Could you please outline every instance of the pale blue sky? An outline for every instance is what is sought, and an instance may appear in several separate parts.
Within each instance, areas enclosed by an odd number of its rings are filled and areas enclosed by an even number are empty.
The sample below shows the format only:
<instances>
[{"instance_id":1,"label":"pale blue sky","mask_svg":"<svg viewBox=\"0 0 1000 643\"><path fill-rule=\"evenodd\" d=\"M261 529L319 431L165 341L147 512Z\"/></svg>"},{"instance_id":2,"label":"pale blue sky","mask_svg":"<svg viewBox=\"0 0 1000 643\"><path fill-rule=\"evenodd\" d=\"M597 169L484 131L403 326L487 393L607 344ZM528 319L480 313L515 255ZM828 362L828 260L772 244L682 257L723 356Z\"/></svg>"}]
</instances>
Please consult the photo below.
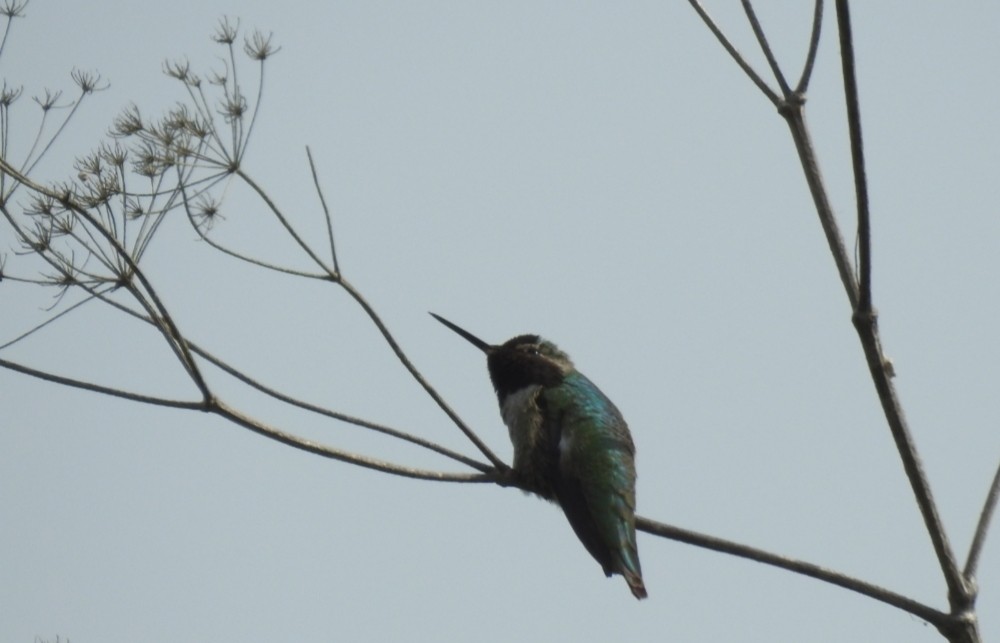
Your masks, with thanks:
<instances>
[{"instance_id":1,"label":"pale blue sky","mask_svg":"<svg viewBox=\"0 0 1000 643\"><path fill-rule=\"evenodd\" d=\"M112 82L110 90L91 97L38 176L70 176L72 158L96 146L114 115L130 101L156 115L181 98L179 85L160 74L162 60L186 55L198 70L218 68L217 48L208 38L222 14L273 33L283 50L269 62L263 109L245 166L319 246L325 234L304 153L311 145L334 217L344 273L377 308L415 363L502 458L511 453L481 355L425 314L433 309L492 342L531 330L556 341L622 409L638 445L640 514L836 568L945 609L945 587L865 367L846 302L783 122L684 2L429 2L133 2L32 3L7 44L0 74L32 95L45 87L70 89L70 68L98 69ZM639 544L650 600L635 602L621 578L605 579L556 508L512 490L396 479L295 451L210 417L114 400L0 372L0 642L69 639L76 643L360 640L941 641L934 628L892 608L804 577L641 534ZM874 222L875 300L901 397L954 549L962 561L1000 451L1000 281L1000 124L1000 4L857 3L854 18ZM187 334L247 371L304 399L398 426L475 456L475 450L409 379L357 308L337 289L262 272L213 255L177 217L167 223L146 259L148 272ZM192 398L197 393L152 332L92 305L2 355L41 367L143 392ZM807 113L849 244L853 207L833 13L830 6ZM288 430L394 461L452 471L460 466L348 427L270 404L211 372L224 399ZM254 200L234 188L215 234L246 250L303 267ZM762 3L759 15L791 77L800 71L810 26L808 3ZM52 295L6 281L0 284L0 344L44 318ZM985 640L1000 639L1000 544L994 532L981 562L979 611ZM736 2L707 6L762 72L764 66ZM35 116L26 97L20 104L14 136L28 136ZM10 231L0 229L0 251L17 272Z\"/></svg>"}]
</instances>

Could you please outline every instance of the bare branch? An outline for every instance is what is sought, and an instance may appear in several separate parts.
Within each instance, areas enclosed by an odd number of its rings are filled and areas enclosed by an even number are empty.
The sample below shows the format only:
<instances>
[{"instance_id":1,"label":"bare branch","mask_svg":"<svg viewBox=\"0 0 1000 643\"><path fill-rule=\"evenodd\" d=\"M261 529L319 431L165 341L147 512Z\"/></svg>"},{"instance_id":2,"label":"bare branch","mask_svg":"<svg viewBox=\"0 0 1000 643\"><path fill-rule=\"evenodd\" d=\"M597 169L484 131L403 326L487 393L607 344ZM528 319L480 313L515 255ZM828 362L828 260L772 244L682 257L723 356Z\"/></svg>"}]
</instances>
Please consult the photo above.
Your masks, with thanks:
<instances>
[{"instance_id":1,"label":"bare branch","mask_svg":"<svg viewBox=\"0 0 1000 643\"><path fill-rule=\"evenodd\" d=\"M242 138L243 142L237 159L237 163L242 163L259 113L263 95L265 67L265 60L276 53L280 48L271 44L271 35L265 36L260 32L256 32L247 38L244 45L244 49L248 56L259 61L260 76L258 82L257 95L249 123Z\"/></svg>"},{"instance_id":2,"label":"bare branch","mask_svg":"<svg viewBox=\"0 0 1000 643\"><path fill-rule=\"evenodd\" d=\"M788 97L791 92L790 88L778 63L754 11L750 0L742 0L743 7L756 38L775 77L779 85L783 96Z\"/></svg>"},{"instance_id":3,"label":"bare branch","mask_svg":"<svg viewBox=\"0 0 1000 643\"><path fill-rule=\"evenodd\" d=\"M987 532L1000 495L1000 464L998 468L986 497L974 535L969 552L964 570L964 575L967 582L974 584L981 552L983 548Z\"/></svg>"},{"instance_id":4,"label":"bare branch","mask_svg":"<svg viewBox=\"0 0 1000 643\"><path fill-rule=\"evenodd\" d=\"M87 209L82 207L66 195L58 193L33 181L9 165L5 159L0 158L0 170L38 194L54 199L67 209L94 227L114 249L116 253L126 264L129 275L134 275L141 285L143 290L150 301L146 302L140 291L129 282L124 284L150 312L157 321L157 326L206 400L212 397L207 385L201 374L195 361L188 351L180 333L169 312L160 300L157 293L136 263L121 244Z\"/></svg>"},{"instance_id":5,"label":"bare branch","mask_svg":"<svg viewBox=\"0 0 1000 643\"><path fill-rule=\"evenodd\" d=\"M231 249L217 242L209 236L197 222L185 186L181 183L179 189L182 196L182 202L189 221L201 240L213 248L224 254L249 264L277 272L305 278L330 281L329 274L310 273L282 266L261 260Z\"/></svg>"},{"instance_id":6,"label":"bare branch","mask_svg":"<svg viewBox=\"0 0 1000 643\"><path fill-rule=\"evenodd\" d=\"M814 8L813 26L810 39L809 48L802 74L795 90L796 95L805 95L811 78L818 49L821 34L823 11L823 0L816 0Z\"/></svg>"},{"instance_id":7,"label":"bare branch","mask_svg":"<svg viewBox=\"0 0 1000 643\"><path fill-rule=\"evenodd\" d=\"M869 204L860 114L858 87L856 77L852 35L847 1L837 0L836 4L838 20L843 76L855 188L858 224L859 252L859 296L856 314L867 315L872 314L871 273L871 238Z\"/></svg>"},{"instance_id":8,"label":"bare branch","mask_svg":"<svg viewBox=\"0 0 1000 643\"><path fill-rule=\"evenodd\" d=\"M812 140L806 125L801 102L791 102L781 113L789 126L791 133L817 212L842 283L848 297L852 310L856 309L858 298L857 280L833 210L817 160Z\"/></svg>"},{"instance_id":9,"label":"bare branch","mask_svg":"<svg viewBox=\"0 0 1000 643\"><path fill-rule=\"evenodd\" d=\"M362 308L375 325L396 356L411 375L424 389L433 400L480 451L498 470L504 471L510 468L493 453L471 428L466 425L457 414L423 376L409 360L378 315L363 296L346 280L341 279L339 283Z\"/></svg>"},{"instance_id":10,"label":"bare branch","mask_svg":"<svg viewBox=\"0 0 1000 643\"><path fill-rule=\"evenodd\" d=\"M896 395L889 370L882 353L871 298L871 266L870 225L860 122L847 0L836 0L841 39L841 45L858 204L861 281L857 280L826 191L803 115L804 94L788 95L788 101L779 106L779 112L788 124L833 257L854 313L853 320L863 347L867 363L888 423L948 586L952 613L946 621L936 620L937 627L951 640L976 640L978 636L973 608L974 593L959 571ZM810 49L800 86L804 90L813 65L819 34L822 6L816 3ZM692 0L692 4L729 52L746 71L747 67L696 2ZM763 37L752 16L752 10L747 11L759 41Z\"/></svg>"},{"instance_id":11,"label":"bare branch","mask_svg":"<svg viewBox=\"0 0 1000 643\"><path fill-rule=\"evenodd\" d=\"M94 300L96 296L89 296L70 306L11 340L3 344L0 344L0 351L21 341L50 324L67 315L82 306Z\"/></svg>"},{"instance_id":12,"label":"bare branch","mask_svg":"<svg viewBox=\"0 0 1000 643\"><path fill-rule=\"evenodd\" d=\"M753 69L718 27L698 0L689 0L689 2L718 40L734 60L754 83L776 107L780 108L783 102L782 100Z\"/></svg>"},{"instance_id":13,"label":"bare branch","mask_svg":"<svg viewBox=\"0 0 1000 643\"><path fill-rule=\"evenodd\" d=\"M80 88L80 94L72 103L69 111L56 130L49 138L47 142L33 159L30 155L25 159L22 171L23 175L29 175L37 165L44 157L72 119L83 103L85 97L95 91L100 91L107 89L107 85L99 86L100 77L89 73L74 70L72 76ZM32 153L36 150L33 145ZM42 132L39 131L39 138Z\"/></svg>"},{"instance_id":14,"label":"bare branch","mask_svg":"<svg viewBox=\"0 0 1000 643\"><path fill-rule=\"evenodd\" d=\"M2 40L0 40L0 56L1 56L7 40L14 18L19 17L23 17L23 9L28 5L28 0L7 0L0 11L0 15L7 17L7 22L4 29Z\"/></svg>"},{"instance_id":15,"label":"bare branch","mask_svg":"<svg viewBox=\"0 0 1000 643\"><path fill-rule=\"evenodd\" d=\"M439 445L426 439L373 422L328 409L299 400L267 386L246 375L192 342L187 342L192 351L240 381L268 396L293 406L337 420L365 428L427 449L485 473L493 471L492 467Z\"/></svg>"},{"instance_id":16,"label":"bare branch","mask_svg":"<svg viewBox=\"0 0 1000 643\"><path fill-rule=\"evenodd\" d=\"M499 479L499 473L447 473L400 466L389 462L352 453L331 447L284 432L249 417L217 400L211 400L208 410L258 434L295 448L324 457L391 474L409 478L447 482L493 483Z\"/></svg>"},{"instance_id":17,"label":"bare branch","mask_svg":"<svg viewBox=\"0 0 1000 643\"><path fill-rule=\"evenodd\" d=\"M39 370L8 360L0 359L0 367L22 373L36 378L74 388L86 390L133 401L152 405L193 410L205 410L205 405L203 401L187 401L149 396L58 375Z\"/></svg>"},{"instance_id":18,"label":"bare branch","mask_svg":"<svg viewBox=\"0 0 1000 643\"><path fill-rule=\"evenodd\" d=\"M149 396L57 375L35 369L4 359L0 359L0 367L18 372L50 382L152 405L191 410L208 411L261 435L293 447L328 458L383 472L410 478L448 482L473 482L486 483L497 482L501 476L495 473L481 473L469 474L438 472L396 465L389 462L363 456L320 444L282 431L257 421L215 399L207 401L185 401Z\"/></svg>"},{"instance_id":19,"label":"bare branch","mask_svg":"<svg viewBox=\"0 0 1000 643\"><path fill-rule=\"evenodd\" d=\"M185 339L189 350L243 383L273 398L296 407L343 422L369 429L382 434L402 440L429 450L485 473L495 472L494 468L487 464L480 462L425 439L390 427L311 404L292 397L266 385L240 371L220 358L212 354L192 341ZM105 297L104 294L84 287L92 297L144 323L155 326L155 322L147 315L130 308L121 303Z\"/></svg>"},{"instance_id":20,"label":"bare branch","mask_svg":"<svg viewBox=\"0 0 1000 643\"><path fill-rule=\"evenodd\" d=\"M636 521L636 529L672 540L763 563L830 583L875 599L910 613L939 627L949 627L952 623L954 618L950 615L884 588L811 563L772 553L723 539L665 524L637 516Z\"/></svg>"},{"instance_id":21,"label":"bare branch","mask_svg":"<svg viewBox=\"0 0 1000 643\"><path fill-rule=\"evenodd\" d=\"M939 516L913 440L909 430L881 349L876 317L871 304L870 230L857 84L854 75L853 41L847 0L837 0L836 3L855 181L857 193L860 246L860 268L862 275L853 320L861 341L872 378L892 434L948 587L950 603L954 612L964 611L971 603L971 592L959 568L942 522Z\"/></svg>"},{"instance_id":22,"label":"bare branch","mask_svg":"<svg viewBox=\"0 0 1000 643\"><path fill-rule=\"evenodd\" d=\"M319 267L332 276L337 276L336 271L328 267L314 252L295 230L285 216L264 190L250 177L240 169L235 172L241 179L255 191L265 203L281 224L303 250Z\"/></svg>"},{"instance_id":23,"label":"bare branch","mask_svg":"<svg viewBox=\"0 0 1000 643\"><path fill-rule=\"evenodd\" d=\"M334 272L339 275L340 271L335 247L332 220L330 211L328 207L319 182L315 163L310 149L307 145L306 150L310 168L315 188L323 209L328 233L330 250L333 263Z\"/></svg>"}]
</instances>

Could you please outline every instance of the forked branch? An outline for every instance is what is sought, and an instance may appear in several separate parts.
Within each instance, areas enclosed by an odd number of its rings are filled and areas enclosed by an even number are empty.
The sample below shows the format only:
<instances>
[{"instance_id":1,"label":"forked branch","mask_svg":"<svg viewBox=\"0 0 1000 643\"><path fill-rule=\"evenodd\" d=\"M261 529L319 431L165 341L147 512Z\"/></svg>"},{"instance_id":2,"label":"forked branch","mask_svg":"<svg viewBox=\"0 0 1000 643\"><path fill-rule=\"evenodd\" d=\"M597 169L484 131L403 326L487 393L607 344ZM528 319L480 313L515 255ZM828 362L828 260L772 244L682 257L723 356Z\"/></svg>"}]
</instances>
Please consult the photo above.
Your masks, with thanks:
<instances>
[{"instance_id":1,"label":"forked branch","mask_svg":"<svg viewBox=\"0 0 1000 643\"><path fill-rule=\"evenodd\" d=\"M795 559L720 538L658 522L642 517L636 517L636 529L672 540L769 565L826 582L865 595L912 614L938 627L950 627L954 620L951 615L879 586L812 563Z\"/></svg>"},{"instance_id":2,"label":"forked branch","mask_svg":"<svg viewBox=\"0 0 1000 643\"><path fill-rule=\"evenodd\" d=\"M951 611L948 615L934 610L923 614L952 641L976 641L978 637L974 611L975 590L970 583L996 499L1000 480L995 478L983 510L964 575L959 569L938 512L894 387L891 366L882 354L872 295L871 229L853 45L848 0L836 0L841 55L856 194L860 277L856 276L827 193L804 117L805 92L811 76L817 50L822 20L822 1L816 0L812 33L802 76L794 91L789 88L749 0L743 0L744 11L779 85L780 95L768 86L715 24L697 0L690 0L693 7L725 49L752 81L778 109L789 126L818 215L853 313L853 319L881 405L948 587ZM916 614L928 610L903 597L894 597L879 588L877 592L856 585L851 588ZM832 577L824 577L827 581L849 587ZM800 571L818 577L816 571Z\"/></svg>"},{"instance_id":3,"label":"forked branch","mask_svg":"<svg viewBox=\"0 0 1000 643\"><path fill-rule=\"evenodd\" d=\"M867 363L887 421L947 584L953 613L963 612L970 608L974 598L960 571L944 527L939 515L914 442L910 433L892 381L892 372L881 350L876 314L873 309L871 287L871 228L861 126L858 88L856 80L853 41L848 0L836 0L842 66L856 196L860 270L859 294L853 317L865 354Z\"/></svg>"}]
</instances>

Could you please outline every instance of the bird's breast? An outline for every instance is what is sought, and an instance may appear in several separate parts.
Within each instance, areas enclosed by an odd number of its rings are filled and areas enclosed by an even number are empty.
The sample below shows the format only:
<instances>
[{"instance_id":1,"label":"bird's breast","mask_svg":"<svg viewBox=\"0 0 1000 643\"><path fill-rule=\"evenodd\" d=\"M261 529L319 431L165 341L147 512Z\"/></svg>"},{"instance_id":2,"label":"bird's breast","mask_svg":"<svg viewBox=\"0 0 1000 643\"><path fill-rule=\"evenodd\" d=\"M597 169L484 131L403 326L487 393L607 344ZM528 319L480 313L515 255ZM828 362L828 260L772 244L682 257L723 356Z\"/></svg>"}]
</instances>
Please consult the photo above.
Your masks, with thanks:
<instances>
[{"instance_id":1,"label":"bird's breast","mask_svg":"<svg viewBox=\"0 0 1000 643\"><path fill-rule=\"evenodd\" d=\"M539 400L544 390L541 385L531 385L506 396L501 404L501 414L508 429L514 452L513 467L532 491L546 498L552 498L552 478L558 465L555 460L554 444L550 444L545 434L546 426Z\"/></svg>"},{"instance_id":2,"label":"bird's breast","mask_svg":"<svg viewBox=\"0 0 1000 643\"><path fill-rule=\"evenodd\" d=\"M519 455L531 450L537 442L541 428L541 416L537 401L541 389L540 385L532 385L521 389L506 396L501 405L501 413L503 421L508 428L511 441L514 447L516 468Z\"/></svg>"}]
</instances>

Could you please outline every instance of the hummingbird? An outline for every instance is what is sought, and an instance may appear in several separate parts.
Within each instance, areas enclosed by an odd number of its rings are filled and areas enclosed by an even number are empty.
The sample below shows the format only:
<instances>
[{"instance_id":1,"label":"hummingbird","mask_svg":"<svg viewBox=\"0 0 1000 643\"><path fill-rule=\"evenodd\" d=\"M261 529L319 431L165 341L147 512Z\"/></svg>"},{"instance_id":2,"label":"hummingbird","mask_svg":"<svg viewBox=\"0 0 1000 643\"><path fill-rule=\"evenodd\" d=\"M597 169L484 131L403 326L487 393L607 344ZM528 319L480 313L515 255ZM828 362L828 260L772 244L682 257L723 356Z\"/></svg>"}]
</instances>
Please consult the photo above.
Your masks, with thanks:
<instances>
[{"instance_id":1,"label":"hummingbird","mask_svg":"<svg viewBox=\"0 0 1000 643\"><path fill-rule=\"evenodd\" d=\"M637 548L635 529L635 447L627 425L619 410L603 392L576 368L568 355L551 342L533 334L519 335L499 345L491 345L437 314L430 314L486 354L488 370L514 450L513 469L519 480L530 491L559 505L579 539L607 576L621 574L637 600L646 597Z\"/></svg>"}]
</instances>

